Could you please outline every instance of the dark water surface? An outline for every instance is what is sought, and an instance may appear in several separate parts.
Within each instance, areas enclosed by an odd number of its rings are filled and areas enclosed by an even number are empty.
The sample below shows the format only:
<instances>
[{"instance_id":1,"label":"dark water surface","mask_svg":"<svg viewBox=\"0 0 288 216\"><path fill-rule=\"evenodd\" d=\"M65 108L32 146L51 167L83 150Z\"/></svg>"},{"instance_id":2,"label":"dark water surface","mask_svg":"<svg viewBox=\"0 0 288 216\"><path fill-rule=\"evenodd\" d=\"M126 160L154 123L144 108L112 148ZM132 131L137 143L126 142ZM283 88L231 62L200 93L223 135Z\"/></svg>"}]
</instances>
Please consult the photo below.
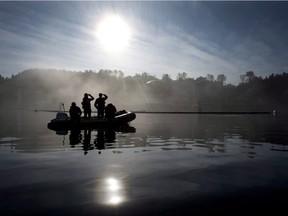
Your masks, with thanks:
<instances>
[{"instance_id":1,"label":"dark water surface","mask_svg":"<svg viewBox=\"0 0 288 216\"><path fill-rule=\"evenodd\" d=\"M288 200L288 116L256 115L200 115L138 114L136 120L131 123L129 128L122 131L102 130L57 132L47 129L47 123L55 117L55 113L33 112L1 112L0 117L1 124L0 135L0 215L164 215L214 215L219 213L226 215L260 215L268 212L279 213L286 210L285 206Z\"/></svg>"}]
</instances>

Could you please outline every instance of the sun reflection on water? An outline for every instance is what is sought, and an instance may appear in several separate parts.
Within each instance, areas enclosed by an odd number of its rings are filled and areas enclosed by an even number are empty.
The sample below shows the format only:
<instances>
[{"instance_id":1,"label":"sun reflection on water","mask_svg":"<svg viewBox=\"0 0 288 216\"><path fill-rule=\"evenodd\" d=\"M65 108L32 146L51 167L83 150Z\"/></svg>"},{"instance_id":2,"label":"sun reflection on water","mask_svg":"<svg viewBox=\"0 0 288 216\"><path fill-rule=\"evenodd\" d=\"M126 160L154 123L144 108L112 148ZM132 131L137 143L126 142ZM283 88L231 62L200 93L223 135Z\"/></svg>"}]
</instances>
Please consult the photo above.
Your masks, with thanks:
<instances>
[{"instance_id":1,"label":"sun reflection on water","mask_svg":"<svg viewBox=\"0 0 288 216\"><path fill-rule=\"evenodd\" d=\"M116 205L120 204L123 200L124 199L118 196L114 196L110 198L112 199L109 200L109 204Z\"/></svg>"},{"instance_id":2,"label":"sun reflection on water","mask_svg":"<svg viewBox=\"0 0 288 216\"><path fill-rule=\"evenodd\" d=\"M120 186L119 181L114 178L109 178L108 180L107 178L108 189L111 191L116 191L120 189Z\"/></svg>"},{"instance_id":3,"label":"sun reflection on water","mask_svg":"<svg viewBox=\"0 0 288 216\"><path fill-rule=\"evenodd\" d=\"M121 204L124 200L124 197L122 191L123 188L120 181L118 179L114 178L110 177L112 178L109 178L105 179L105 190L107 197L106 202L104 203L111 205L117 205Z\"/></svg>"}]
</instances>

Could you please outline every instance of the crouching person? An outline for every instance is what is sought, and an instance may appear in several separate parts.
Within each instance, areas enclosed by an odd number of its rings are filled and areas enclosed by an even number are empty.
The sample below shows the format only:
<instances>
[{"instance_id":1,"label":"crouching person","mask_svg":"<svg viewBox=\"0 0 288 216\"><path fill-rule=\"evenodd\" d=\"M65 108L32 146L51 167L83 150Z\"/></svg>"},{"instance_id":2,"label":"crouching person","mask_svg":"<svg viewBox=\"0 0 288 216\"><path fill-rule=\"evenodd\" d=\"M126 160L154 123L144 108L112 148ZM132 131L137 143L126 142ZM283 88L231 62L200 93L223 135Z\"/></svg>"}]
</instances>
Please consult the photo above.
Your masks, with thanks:
<instances>
[{"instance_id":1,"label":"crouching person","mask_svg":"<svg viewBox=\"0 0 288 216\"><path fill-rule=\"evenodd\" d=\"M74 103L73 101L70 107L69 112L71 119L73 123L80 123L80 118L82 113L81 109L77 106L76 105L75 101Z\"/></svg>"},{"instance_id":2,"label":"crouching person","mask_svg":"<svg viewBox=\"0 0 288 216\"><path fill-rule=\"evenodd\" d=\"M105 108L105 115L106 119L110 121L111 120L115 118L115 115L116 111L117 111L115 106L111 103L109 103Z\"/></svg>"}]
</instances>

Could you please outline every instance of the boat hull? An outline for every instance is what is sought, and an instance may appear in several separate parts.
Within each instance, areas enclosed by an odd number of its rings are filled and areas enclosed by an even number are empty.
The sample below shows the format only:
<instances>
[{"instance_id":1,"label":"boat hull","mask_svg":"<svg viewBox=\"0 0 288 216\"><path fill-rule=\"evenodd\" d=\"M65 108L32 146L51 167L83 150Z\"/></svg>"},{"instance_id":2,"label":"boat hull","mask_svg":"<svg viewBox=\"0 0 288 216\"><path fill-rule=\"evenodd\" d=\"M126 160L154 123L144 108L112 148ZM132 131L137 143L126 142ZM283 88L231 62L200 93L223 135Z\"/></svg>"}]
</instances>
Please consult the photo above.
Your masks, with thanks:
<instances>
[{"instance_id":1,"label":"boat hull","mask_svg":"<svg viewBox=\"0 0 288 216\"><path fill-rule=\"evenodd\" d=\"M132 121L136 118L136 114L132 112L128 112L124 111L126 112L120 112L120 114L116 115L114 119L109 120L105 119L99 119L96 117L87 118L81 117L80 121L74 122L70 118L65 120L53 119L48 123L47 127L52 130L69 130L75 128L83 129L96 128L106 128L104 127L115 128L120 127L127 124Z\"/></svg>"}]
</instances>

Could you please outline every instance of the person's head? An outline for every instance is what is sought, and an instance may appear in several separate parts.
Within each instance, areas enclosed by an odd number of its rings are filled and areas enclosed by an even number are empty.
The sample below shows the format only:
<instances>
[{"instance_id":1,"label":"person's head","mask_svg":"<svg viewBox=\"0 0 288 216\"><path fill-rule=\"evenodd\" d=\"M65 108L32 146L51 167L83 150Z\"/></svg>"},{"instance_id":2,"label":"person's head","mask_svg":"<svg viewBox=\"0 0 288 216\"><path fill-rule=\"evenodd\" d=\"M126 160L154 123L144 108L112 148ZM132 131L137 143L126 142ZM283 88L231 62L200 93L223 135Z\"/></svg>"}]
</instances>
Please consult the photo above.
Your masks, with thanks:
<instances>
[{"instance_id":1,"label":"person's head","mask_svg":"<svg viewBox=\"0 0 288 216\"><path fill-rule=\"evenodd\" d=\"M74 102L73 101L71 105L73 106L76 106L76 103Z\"/></svg>"},{"instance_id":2,"label":"person's head","mask_svg":"<svg viewBox=\"0 0 288 216\"><path fill-rule=\"evenodd\" d=\"M99 97L101 98L102 97L102 93L99 93Z\"/></svg>"},{"instance_id":3,"label":"person's head","mask_svg":"<svg viewBox=\"0 0 288 216\"><path fill-rule=\"evenodd\" d=\"M84 97L88 97L88 93L86 93L85 92Z\"/></svg>"}]
</instances>

